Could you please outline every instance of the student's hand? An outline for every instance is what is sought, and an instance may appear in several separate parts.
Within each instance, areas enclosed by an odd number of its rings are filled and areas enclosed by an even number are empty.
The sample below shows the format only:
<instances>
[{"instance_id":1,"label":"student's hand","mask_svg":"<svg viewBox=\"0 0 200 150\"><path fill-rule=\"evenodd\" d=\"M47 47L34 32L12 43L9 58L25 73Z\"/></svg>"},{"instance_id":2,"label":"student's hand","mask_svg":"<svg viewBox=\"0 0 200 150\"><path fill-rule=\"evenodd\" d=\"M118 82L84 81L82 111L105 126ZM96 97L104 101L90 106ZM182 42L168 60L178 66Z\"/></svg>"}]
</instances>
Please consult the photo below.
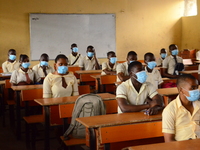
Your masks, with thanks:
<instances>
[{"instance_id":1,"label":"student's hand","mask_svg":"<svg viewBox=\"0 0 200 150\"><path fill-rule=\"evenodd\" d=\"M96 53L94 48L93 51L94 49L94 57L96 57Z\"/></svg>"},{"instance_id":2,"label":"student's hand","mask_svg":"<svg viewBox=\"0 0 200 150\"><path fill-rule=\"evenodd\" d=\"M159 110L157 106L149 108L146 112L147 115L154 115L158 114Z\"/></svg>"},{"instance_id":3,"label":"student's hand","mask_svg":"<svg viewBox=\"0 0 200 150\"><path fill-rule=\"evenodd\" d=\"M150 108L157 106L158 104L156 100L153 100L147 99L147 103L149 104Z\"/></svg>"}]
</instances>

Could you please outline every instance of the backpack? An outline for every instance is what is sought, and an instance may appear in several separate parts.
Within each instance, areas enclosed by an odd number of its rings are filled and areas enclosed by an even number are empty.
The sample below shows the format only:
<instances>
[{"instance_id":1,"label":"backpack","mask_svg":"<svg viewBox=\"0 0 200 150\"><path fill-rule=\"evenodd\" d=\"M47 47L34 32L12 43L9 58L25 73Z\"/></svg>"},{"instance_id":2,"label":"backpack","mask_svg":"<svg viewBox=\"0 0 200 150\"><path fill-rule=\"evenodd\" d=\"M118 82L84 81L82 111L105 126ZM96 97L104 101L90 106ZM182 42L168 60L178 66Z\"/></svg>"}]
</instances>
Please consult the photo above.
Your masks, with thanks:
<instances>
[{"instance_id":1,"label":"backpack","mask_svg":"<svg viewBox=\"0 0 200 150\"><path fill-rule=\"evenodd\" d=\"M88 117L93 116L102 115L106 114L106 111L105 106L100 96L95 94L86 94L79 96L75 103L74 108L72 114L72 116L71 123L69 127L64 134L64 138L65 140L69 140L69 136L72 132L72 136L75 138L85 138L85 127L80 123L76 121L76 118L84 117Z\"/></svg>"}]
</instances>

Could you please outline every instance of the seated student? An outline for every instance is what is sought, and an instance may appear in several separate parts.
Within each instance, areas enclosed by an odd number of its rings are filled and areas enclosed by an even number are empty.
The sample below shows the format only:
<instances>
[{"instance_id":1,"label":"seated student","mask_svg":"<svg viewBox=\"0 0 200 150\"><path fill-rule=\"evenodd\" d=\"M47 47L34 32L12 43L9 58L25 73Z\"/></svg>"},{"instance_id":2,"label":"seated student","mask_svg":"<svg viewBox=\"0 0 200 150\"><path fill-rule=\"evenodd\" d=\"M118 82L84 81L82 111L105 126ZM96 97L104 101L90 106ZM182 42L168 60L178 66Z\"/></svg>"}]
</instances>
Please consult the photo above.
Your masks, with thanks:
<instances>
[{"instance_id":1,"label":"seated student","mask_svg":"<svg viewBox=\"0 0 200 150\"><path fill-rule=\"evenodd\" d=\"M41 82L41 79L37 73L33 70L28 67L30 66L29 57L27 55L21 54L20 57L20 61L19 59L20 64L21 64L19 69L13 71L12 76L11 74L10 82L11 84L16 86L17 85L29 85L39 83Z\"/></svg>"},{"instance_id":2,"label":"seated student","mask_svg":"<svg viewBox=\"0 0 200 150\"><path fill-rule=\"evenodd\" d=\"M122 81L121 82L125 81L130 78L128 71L128 66L131 62L136 61L137 61L137 56L136 52L132 51L130 51L127 55L127 61L123 63L118 64L116 69L117 73L117 82L118 82Z\"/></svg>"},{"instance_id":3,"label":"seated student","mask_svg":"<svg viewBox=\"0 0 200 150\"><path fill-rule=\"evenodd\" d=\"M47 98L62 97L79 95L78 88L77 80L73 73L69 72L68 71L68 59L65 55L61 54L55 58L55 62L54 66L55 72L51 73L48 74L44 80L43 87L43 98Z\"/></svg>"},{"instance_id":4,"label":"seated student","mask_svg":"<svg viewBox=\"0 0 200 150\"><path fill-rule=\"evenodd\" d=\"M118 104L118 113L127 112L137 112L145 110L147 115L153 115L158 113L158 111L162 109L162 102L161 98L158 94L155 87L150 83L146 81L147 76L145 71L143 69L142 63L137 61L130 63L129 68L128 66L128 71L130 75L130 79L122 83L117 87L116 96Z\"/></svg>"},{"instance_id":5,"label":"seated student","mask_svg":"<svg viewBox=\"0 0 200 150\"><path fill-rule=\"evenodd\" d=\"M9 72L13 72L15 70L19 69L20 63L16 61L16 50L12 49L11 48L8 52L8 60L6 61L2 64L2 68L4 73Z\"/></svg>"},{"instance_id":6,"label":"seated student","mask_svg":"<svg viewBox=\"0 0 200 150\"><path fill-rule=\"evenodd\" d=\"M98 61L96 57L96 53L95 50L93 46L88 46L87 49L86 54L87 52L87 56L83 57L79 62L79 68L80 66L82 70L99 70L100 68Z\"/></svg>"},{"instance_id":7,"label":"seated student","mask_svg":"<svg viewBox=\"0 0 200 150\"><path fill-rule=\"evenodd\" d=\"M183 63L183 59L181 57L177 56L179 51L178 52L178 48L177 45L173 44L172 43L169 47L169 48L171 55L166 57L163 62L162 68L163 66L163 76L166 77L173 78L177 78L178 76L176 70L175 72L176 64L179 63Z\"/></svg>"},{"instance_id":8,"label":"seated student","mask_svg":"<svg viewBox=\"0 0 200 150\"><path fill-rule=\"evenodd\" d=\"M80 62L78 61L82 59L82 55L78 53L78 49L77 44L73 43L71 46L72 53L71 51L71 53L68 57L69 65L75 65L73 66L77 65L78 67L79 63Z\"/></svg>"},{"instance_id":9,"label":"seated student","mask_svg":"<svg viewBox=\"0 0 200 150\"><path fill-rule=\"evenodd\" d=\"M199 124L200 120L200 107L198 83L194 76L190 74L185 74L180 76L179 76L177 80L177 86L179 94L176 98L176 99L169 103L164 110L162 114L162 131L164 134L165 143L166 142L179 141L193 139L200 138L200 128Z\"/></svg>"},{"instance_id":10,"label":"seated student","mask_svg":"<svg viewBox=\"0 0 200 150\"><path fill-rule=\"evenodd\" d=\"M116 52L111 51L110 50L107 54L108 61L107 62L103 62L102 65L102 71L101 75L116 75L116 73L117 59L115 53Z\"/></svg>"},{"instance_id":11,"label":"seated student","mask_svg":"<svg viewBox=\"0 0 200 150\"><path fill-rule=\"evenodd\" d=\"M37 72L40 77L43 78L45 77L50 73L54 72L53 68L48 64L49 58L49 56L45 53L44 52L41 56L39 61L41 62L37 65L33 66L32 70L33 69L36 73Z\"/></svg>"},{"instance_id":12,"label":"seated student","mask_svg":"<svg viewBox=\"0 0 200 150\"><path fill-rule=\"evenodd\" d=\"M167 53L166 49L162 48L160 51L160 56L157 61L157 66L160 67L162 66L163 60L167 57Z\"/></svg>"},{"instance_id":13,"label":"seated student","mask_svg":"<svg viewBox=\"0 0 200 150\"><path fill-rule=\"evenodd\" d=\"M146 64L148 65L145 68L145 70L147 74L147 78L146 82L149 82L153 84L153 85L156 89L161 88L161 83L163 83L163 81L159 71L156 69L155 68L157 64L155 61L155 58L153 53L146 53L144 56L145 65Z\"/></svg>"}]
</instances>

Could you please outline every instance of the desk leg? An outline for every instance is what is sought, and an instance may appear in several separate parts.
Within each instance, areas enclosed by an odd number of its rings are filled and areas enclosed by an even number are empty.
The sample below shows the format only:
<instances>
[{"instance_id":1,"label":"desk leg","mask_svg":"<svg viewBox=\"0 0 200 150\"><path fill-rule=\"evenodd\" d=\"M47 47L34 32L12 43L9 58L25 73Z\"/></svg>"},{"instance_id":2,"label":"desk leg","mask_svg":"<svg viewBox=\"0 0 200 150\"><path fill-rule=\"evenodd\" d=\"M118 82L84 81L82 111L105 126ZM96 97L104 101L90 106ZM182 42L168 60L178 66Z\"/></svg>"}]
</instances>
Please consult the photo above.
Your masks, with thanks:
<instances>
[{"instance_id":1,"label":"desk leg","mask_svg":"<svg viewBox=\"0 0 200 150\"><path fill-rule=\"evenodd\" d=\"M16 91L16 112L17 122L17 126L16 133L18 141L20 138L21 140L21 114L20 110L21 112L20 107L20 91Z\"/></svg>"},{"instance_id":2,"label":"desk leg","mask_svg":"<svg viewBox=\"0 0 200 150\"><path fill-rule=\"evenodd\" d=\"M89 135L90 139L89 137L90 142L89 140L90 145L90 149L92 150L96 150L97 147L96 142L96 136L94 128L90 128L88 129L89 131Z\"/></svg>"},{"instance_id":3,"label":"desk leg","mask_svg":"<svg viewBox=\"0 0 200 150\"><path fill-rule=\"evenodd\" d=\"M49 140L49 134L50 122L49 107L50 106L44 106L45 120L45 133L44 148L45 150L49 150L50 149Z\"/></svg>"},{"instance_id":4,"label":"desk leg","mask_svg":"<svg viewBox=\"0 0 200 150\"><path fill-rule=\"evenodd\" d=\"M169 97L167 96L163 96L165 108L168 104L169 102Z\"/></svg>"}]
</instances>

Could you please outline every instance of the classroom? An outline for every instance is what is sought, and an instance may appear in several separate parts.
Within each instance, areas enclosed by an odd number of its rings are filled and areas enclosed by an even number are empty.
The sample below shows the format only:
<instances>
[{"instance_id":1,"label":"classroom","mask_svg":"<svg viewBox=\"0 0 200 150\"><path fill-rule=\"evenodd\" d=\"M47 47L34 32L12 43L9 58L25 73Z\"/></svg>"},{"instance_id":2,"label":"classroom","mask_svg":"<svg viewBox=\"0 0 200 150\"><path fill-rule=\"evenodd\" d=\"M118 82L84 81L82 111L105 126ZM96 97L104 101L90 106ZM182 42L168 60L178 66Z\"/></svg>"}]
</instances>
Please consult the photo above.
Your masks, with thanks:
<instances>
[{"instance_id":1,"label":"classroom","mask_svg":"<svg viewBox=\"0 0 200 150\"><path fill-rule=\"evenodd\" d=\"M62 51L63 56L59 56L60 49L52 49L59 52L53 58L48 59L48 64L52 69L51 74L43 70L45 76L31 74L28 78L26 70L23 78L27 80L25 84L14 80L13 73L8 76L3 73L1 65L0 88L0 131L6 130L0 134L2 137L10 136L16 145L14 148L11 141L0 139L0 149L47 149L104 149L108 150L121 149L131 149L156 148L177 149L196 149L200 146L198 141L200 128L198 121L200 116L199 91L199 86L200 78L199 67L200 61L197 57L200 47L199 43L200 39L200 33L199 29L200 21L200 0L82 0L22 0L18 1L12 0L0 0L0 49L1 53L0 64L2 64L9 59L8 51L12 49L16 50L16 60L20 62L22 67L28 69L33 68L42 62L41 58L47 59L46 55L40 56L43 52L33 58L39 58L33 60L31 56L31 43L30 14L76 14L80 15L97 14L115 14L115 48L108 51L114 51L108 54L110 58L97 56L102 50L97 48L91 43L85 43L85 49L81 47L82 55L80 59L84 61L82 57L94 59L93 69L85 69L88 67L69 65L67 57L72 53L69 53L74 47L79 49L79 41L75 41L70 43L66 43L66 52ZM87 93L95 93L94 97L100 98L106 107L105 111L99 116L95 116L75 118L78 123L84 125L84 139L71 138L76 141L67 141L58 136L60 143L55 139L50 139L52 133L55 135L51 125L60 125L59 130L66 131L71 119L74 107L78 96ZM172 106L171 102L176 100L187 110L188 115L184 117L190 117L194 121L188 122L186 118L183 122L190 124L194 123L196 128L195 133L184 139L182 135L187 133L174 134L176 133L166 129L170 125L169 119L168 115L171 107L166 110L164 107L168 105ZM155 89L153 84L143 86L143 78L139 79L139 72L146 71L147 78L155 69L160 81L156 80L157 87ZM56 85L53 90L58 91L59 95L51 91L50 81L63 74L67 75L60 80L60 86L68 91L62 90ZM153 66L148 74L148 65L151 61L156 63L161 56L163 47L167 54L160 66ZM114 64L119 63L114 72L114 69L104 71L104 61L113 64L110 59L115 57ZM166 57L173 57L170 59L175 59L175 67L172 74L168 72L170 67L164 61ZM38 126L44 130L41 133L42 137L42 141L38 142L34 132L37 131L38 123L43 124ZM119 65L126 63L126 69L127 75L117 70ZM39 106L42 114L32 114L32 101L34 108ZM150 89L143 97L138 94L142 88L146 88L146 86ZM144 100L141 102L130 102L127 100L136 97ZM64 66L68 66L62 74L59 62ZM124 90L127 86L135 89L128 93ZM199 97L191 99L192 92ZM22 64L31 62L27 68ZM179 125L186 129L181 123L181 119L178 120ZM140 71L136 70L140 65L143 67ZM178 64L183 64L183 69L179 68ZM173 54L173 50L178 50L177 54ZM11 96L14 101L7 101ZM15 72L16 79L20 76ZM154 79L146 79L149 82ZM136 104L140 106L135 109ZM185 143L181 141L187 139ZM170 141L175 141L170 145ZM188 87L184 84L189 83ZM189 134L191 129L186 132ZM33 77L35 81L31 82ZM102 74L103 70L106 75ZM154 129L153 133L150 129Z\"/></svg>"}]
</instances>

